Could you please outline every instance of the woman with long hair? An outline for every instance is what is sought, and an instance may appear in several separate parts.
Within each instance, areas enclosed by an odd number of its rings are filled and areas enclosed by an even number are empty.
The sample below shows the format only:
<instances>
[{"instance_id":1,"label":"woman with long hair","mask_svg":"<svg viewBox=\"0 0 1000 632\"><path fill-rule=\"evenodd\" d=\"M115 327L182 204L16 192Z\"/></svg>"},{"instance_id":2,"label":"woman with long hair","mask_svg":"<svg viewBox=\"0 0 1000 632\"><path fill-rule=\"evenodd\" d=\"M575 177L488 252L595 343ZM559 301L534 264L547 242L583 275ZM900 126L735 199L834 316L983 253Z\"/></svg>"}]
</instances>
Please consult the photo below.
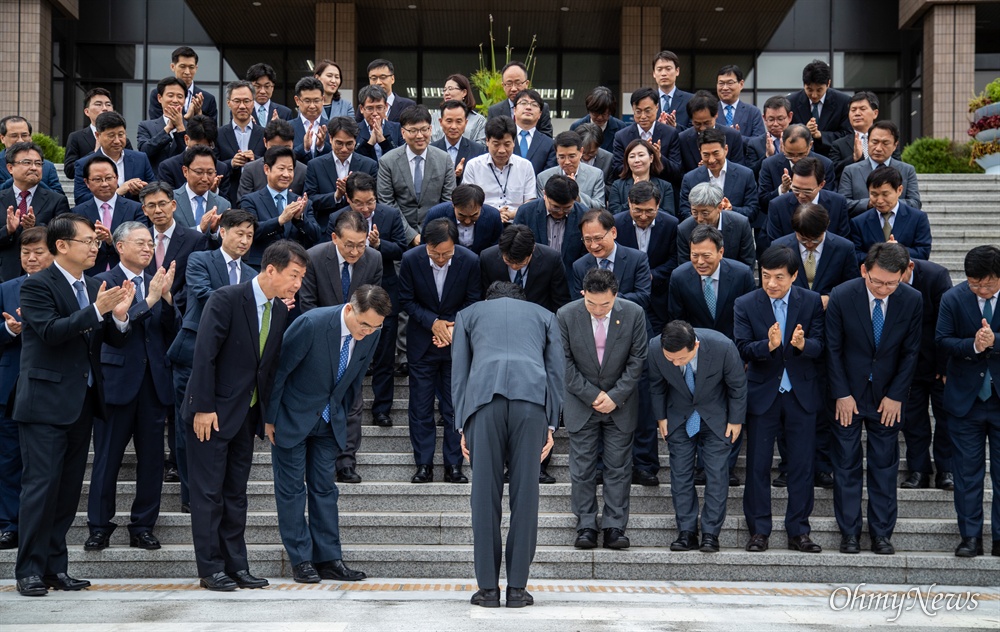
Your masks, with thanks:
<instances>
[{"instance_id":1,"label":"woman with long hair","mask_svg":"<svg viewBox=\"0 0 1000 632\"><path fill-rule=\"evenodd\" d=\"M462 136L485 146L485 130L486 118L475 111L476 104L471 84L466 76L460 74L452 74L445 80L442 92L442 103L451 100L461 101L469 108L469 114L466 129ZM438 120L440 113L440 109L436 114L432 112L432 142L443 137L444 133Z\"/></svg>"},{"instance_id":2,"label":"woman with long hair","mask_svg":"<svg viewBox=\"0 0 1000 632\"><path fill-rule=\"evenodd\" d=\"M628 199L628 194L634 183L642 181L650 181L659 188L660 194L659 209L672 215L676 216L672 185L668 182L656 177L652 177L650 173L658 173L663 169L659 154L648 141L637 139L628 144L624 154L623 168L618 180L613 183L610 191L608 209L613 214L629 210Z\"/></svg>"},{"instance_id":3,"label":"woman with long hair","mask_svg":"<svg viewBox=\"0 0 1000 632\"><path fill-rule=\"evenodd\" d=\"M355 117L355 111L349 100L342 98L339 89L342 83L342 72L340 67L335 61L324 59L318 62L315 67L314 76L321 81L324 87L324 101L323 114L328 119L341 116Z\"/></svg>"}]
</instances>

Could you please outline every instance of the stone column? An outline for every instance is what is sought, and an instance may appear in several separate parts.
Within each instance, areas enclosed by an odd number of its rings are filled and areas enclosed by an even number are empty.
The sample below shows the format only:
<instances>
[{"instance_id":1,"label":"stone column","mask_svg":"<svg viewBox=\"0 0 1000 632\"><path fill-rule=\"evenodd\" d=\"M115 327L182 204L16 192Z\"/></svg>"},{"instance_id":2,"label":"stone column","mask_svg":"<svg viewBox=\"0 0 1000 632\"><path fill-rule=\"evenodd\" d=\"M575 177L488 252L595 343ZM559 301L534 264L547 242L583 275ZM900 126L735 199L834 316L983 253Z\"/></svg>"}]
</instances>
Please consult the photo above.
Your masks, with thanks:
<instances>
[{"instance_id":1,"label":"stone column","mask_svg":"<svg viewBox=\"0 0 1000 632\"><path fill-rule=\"evenodd\" d=\"M341 67L343 75L341 91L353 101L357 91L356 81L357 73L356 11L354 3L318 2L315 9L316 13L315 60L331 59Z\"/></svg>"},{"instance_id":2,"label":"stone column","mask_svg":"<svg viewBox=\"0 0 1000 632\"><path fill-rule=\"evenodd\" d=\"M0 93L0 111L3 115L18 114L31 122L33 131L48 134L51 129L52 42L51 37L52 11L47 0L22 0L18 2L0 2L0 24L4 25L4 35L0 40L0 59L4 60L0 67L0 84L5 87Z\"/></svg>"},{"instance_id":3,"label":"stone column","mask_svg":"<svg viewBox=\"0 0 1000 632\"><path fill-rule=\"evenodd\" d=\"M968 100L973 96L975 63L975 6L971 4L942 4L929 7L923 20L923 59L922 78L923 136L950 138L959 142L968 141Z\"/></svg>"},{"instance_id":4,"label":"stone column","mask_svg":"<svg viewBox=\"0 0 1000 632\"><path fill-rule=\"evenodd\" d=\"M626 6L622 8L620 55L620 84L622 93L630 93L640 87L655 87L652 77L652 60L661 49L661 9L657 6ZM628 104L623 103L619 105L624 109ZM621 100L623 95L619 94L617 97Z\"/></svg>"}]
</instances>

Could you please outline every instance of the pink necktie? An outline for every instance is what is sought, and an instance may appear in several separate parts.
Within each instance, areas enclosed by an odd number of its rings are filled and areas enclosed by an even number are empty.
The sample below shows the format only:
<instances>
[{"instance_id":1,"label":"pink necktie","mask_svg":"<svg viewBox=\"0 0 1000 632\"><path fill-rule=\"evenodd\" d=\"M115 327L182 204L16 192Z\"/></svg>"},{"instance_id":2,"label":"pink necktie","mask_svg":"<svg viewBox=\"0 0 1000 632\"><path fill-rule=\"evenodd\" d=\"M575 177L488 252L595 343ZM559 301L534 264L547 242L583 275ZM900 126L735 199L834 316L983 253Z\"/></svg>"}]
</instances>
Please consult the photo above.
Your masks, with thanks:
<instances>
[{"instance_id":1,"label":"pink necktie","mask_svg":"<svg viewBox=\"0 0 1000 632\"><path fill-rule=\"evenodd\" d=\"M111 206L107 202L103 202L101 206L102 214L102 223L106 229L111 230L112 219L112 215Z\"/></svg>"},{"instance_id":2,"label":"pink necktie","mask_svg":"<svg viewBox=\"0 0 1000 632\"><path fill-rule=\"evenodd\" d=\"M603 319L599 319L595 331L595 341L597 356L599 364L603 364L603 358L605 350L607 334Z\"/></svg>"},{"instance_id":3,"label":"pink necktie","mask_svg":"<svg viewBox=\"0 0 1000 632\"><path fill-rule=\"evenodd\" d=\"M154 253L157 269L162 268L165 255L165 248L164 244L165 240L165 235L162 233L158 233L157 238L158 242Z\"/></svg>"}]
</instances>

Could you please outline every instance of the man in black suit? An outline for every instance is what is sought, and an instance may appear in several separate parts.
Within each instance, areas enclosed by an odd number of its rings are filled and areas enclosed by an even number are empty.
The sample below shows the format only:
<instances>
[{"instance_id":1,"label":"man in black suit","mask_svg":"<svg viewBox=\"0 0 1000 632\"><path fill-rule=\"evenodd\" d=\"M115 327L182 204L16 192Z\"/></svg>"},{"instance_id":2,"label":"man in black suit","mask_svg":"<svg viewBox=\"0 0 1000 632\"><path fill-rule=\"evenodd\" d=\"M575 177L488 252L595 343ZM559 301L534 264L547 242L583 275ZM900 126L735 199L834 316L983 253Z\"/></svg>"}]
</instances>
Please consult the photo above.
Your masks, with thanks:
<instances>
[{"instance_id":1,"label":"man in black suit","mask_svg":"<svg viewBox=\"0 0 1000 632\"><path fill-rule=\"evenodd\" d=\"M848 119L848 97L844 93L831 89L832 77L832 69L825 61L815 60L805 66L802 73L803 89L788 96L797 123L806 125L816 145L816 151L824 155L829 154L829 149L838 138L851 133L852 129Z\"/></svg>"},{"instance_id":2,"label":"man in black suit","mask_svg":"<svg viewBox=\"0 0 1000 632\"><path fill-rule=\"evenodd\" d=\"M172 52L170 68L176 78L182 81L187 92L183 107L183 114L203 114L215 120L219 117L215 97L211 94L194 85L194 79L197 72L199 59L197 53L191 48L187 46L180 46ZM157 98L157 89L153 88L149 95L148 111L147 115L148 119L157 119L163 115L163 110Z\"/></svg>"},{"instance_id":3,"label":"man in black suit","mask_svg":"<svg viewBox=\"0 0 1000 632\"><path fill-rule=\"evenodd\" d=\"M294 299L308 265L308 254L297 242L282 239L268 247L261 260L261 273L248 283L217 288L206 303L196 339L193 369L187 388L184 418L192 421L193 440L187 445L192 527L200 586L215 591L266 587L268 582L250 574L244 537L247 507L246 489L252 463L255 434L263 438L263 424L266 417L289 310L283 300Z\"/></svg>"},{"instance_id":4,"label":"man in black suit","mask_svg":"<svg viewBox=\"0 0 1000 632\"><path fill-rule=\"evenodd\" d=\"M591 123L600 128L602 140L599 144L600 148L612 153L615 133L629 125L613 115L617 110L617 103L613 93L610 89L604 86L597 86L585 97L585 104L587 115L576 121L570 127L570 131L578 131L579 126Z\"/></svg>"},{"instance_id":5,"label":"man in black suit","mask_svg":"<svg viewBox=\"0 0 1000 632\"><path fill-rule=\"evenodd\" d=\"M686 104L694 95L677 88L676 81L680 74L680 67L679 58L674 52L667 50L662 50L655 57L653 61L653 77L658 89L658 121L675 128L680 132L691 126L691 121L687 111Z\"/></svg>"},{"instance_id":6,"label":"man in black suit","mask_svg":"<svg viewBox=\"0 0 1000 632\"><path fill-rule=\"evenodd\" d=\"M359 126L359 133L357 139L357 152L373 160L378 161L387 153L393 149L404 145L400 126L398 122L387 120L386 113L388 109L385 92L379 85L369 85L360 89L358 93L358 111L361 117L357 121L364 121L364 125Z\"/></svg>"},{"instance_id":7,"label":"man in black suit","mask_svg":"<svg viewBox=\"0 0 1000 632\"><path fill-rule=\"evenodd\" d=\"M868 132L878 117L879 111L879 102L877 96L871 91L858 91L850 98L848 116L853 133L838 138L829 148L828 156L834 165L838 181L846 166L869 159L868 144ZM891 155L892 160L900 160L901 156L899 144Z\"/></svg>"},{"instance_id":8,"label":"man in black suit","mask_svg":"<svg viewBox=\"0 0 1000 632\"><path fill-rule=\"evenodd\" d=\"M185 182L191 185L192 193L196 188L199 195L205 195L210 190L227 199L232 190L232 179L229 164L217 159L215 146L218 138L218 127L215 121L203 115L195 115L189 120L183 138L185 147L182 152L163 161L156 170L158 179L166 183L174 190L184 186ZM209 150L200 152L201 156L210 159L201 165L184 164L191 158L190 149L200 147ZM205 177L198 176L197 180L204 180L196 186L191 177L190 171L192 167L201 170ZM197 216L196 205L191 205L193 215ZM195 224L200 224L200 218L195 217Z\"/></svg>"},{"instance_id":9,"label":"man in black suit","mask_svg":"<svg viewBox=\"0 0 1000 632\"><path fill-rule=\"evenodd\" d=\"M219 193L231 201L237 196L243 165L263 156L266 149L264 145L264 130L266 123L260 124L253 116L254 96L251 84L245 81L233 81L226 88L228 106L232 116L232 122L218 130L218 139L216 143L218 158L226 164L230 171L228 188Z\"/></svg>"},{"instance_id":10,"label":"man in black suit","mask_svg":"<svg viewBox=\"0 0 1000 632\"><path fill-rule=\"evenodd\" d=\"M536 176L545 170L556 165L555 148L554 142L551 137L542 133L537 127L544 102L538 92L530 89L524 89L515 98L514 119L517 129L517 135L515 139L515 150L519 156L530 161Z\"/></svg>"},{"instance_id":11,"label":"man in black suit","mask_svg":"<svg viewBox=\"0 0 1000 632\"><path fill-rule=\"evenodd\" d=\"M488 120L500 116L508 116L516 120L514 111L518 95L523 91L531 88L526 66L521 61L510 61L501 70L502 85L506 95L506 100L492 105L488 110ZM553 129L548 105L540 102L541 111L537 123L537 128L541 133L553 137Z\"/></svg>"},{"instance_id":12,"label":"man in black suit","mask_svg":"<svg viewBox=\"0 0 1000 632\"><path fill-rule=\"evenodd\" d=\"M378 86L385 92L387 109L385 117L388 121L398 122L401 112L407 108L416 104L416 102L393 92L393 88L395 81L394 67L391 61L384 59L376 59L368 64L367 71L369 85ZM362 120L362 115L360 111L355 115L358 122Z\"/></svg>"},{"instance_id":13,"label":"man in black suit","mask_svg":"<svg viewBox=\"0 0 1000 632\"><path fill-rule=\"evenodd\" d=\"M112 233L122 223L128 221L140 221L143 216L140 204L122 196L120 192L129 185L117 188L118 178L117 167L113 160L101 154L97 154L90 157L82 166L77 176L81 176L91 196L89 200L77 203L74 212L88 218L94 225L100 241L99 249L94 266L87 271L87 275L94 275L108 270L117 264L119 255L113 244Z\"/></svg>"},{"instance_id":14,"label":"man in black suit","mask_svg":"<svg viewBox=\"0 0 1000 632\"><path fill-rule=\"evenodd\" d=\"M759 178L760 167L763 160L781 152L781 140L784 130L791 124L793 117L790 103L785 96L776 95L767 99L764 104L763 113L765 133L762 135L746 139L744 150L744 165L754 171L755 176Z\"/></svg>"},{"instance_id":15,"label":"man in black suit","mask_svg":"<svg viewBox=\"0 0 1000 632\"><path fill-rule=\"evenodd\" d=\"M815 152L812 138L807 127L801 124L794 124L788 126L782 134L781 141L782 152L765 159L761 164L758 179L759 210L762 215L767 213L772 200L791 191L792 169L797 162L806 157L816 158L823 165L825 183L822 187L829 191L837 191L833 166L829 159Z\"/></svg>"},{"instance_id":16,"label":"man in black suit","mask_svg":"<svg viewBox=\"0 0 1000 632\"><path fill-rule=\"evenodd\" d=\"M267 63L257 63L252 65L247 69L244 79L251 84L254 94L253 114L258 124L263 128L271 121L276 119L287 120L293 118L294 114L290 108L272 101L272 97L277 80L274 68Z\"/></svg>"},{"instance_id":17,"label":"man in black suit","mask_svg":"<svg viewBox=\"0 0 1000 632\"><path fill-rule=\"evenodd\" d=\"M335 117L328 122L327 127L333 151L310 161L307 167L305 190L312 201L317 223L325 227L332 213L348 205L346 193L346 181L351 173L365 173L377 179L378 171L378 163L374 160L355 152L358 124L350 117Z\"/></svg>"},{"instance_id":18,"label":"man in black suit","mask_svg":"<svg viewBox=\"0 0 1000 632\"><path fill-rule=\"evenodd\" d=\"M692 215L678 225L677 234L677 255L678 265L682 265L690 260L689 242L694 230L699 225L713 226L721 232L725 244L726 258L743 263L752 268L756 259L756 253L752 230L749 221L738 213L731 212L731 207L721 188L711 182L702 182L692 188L688 198Z\"/></svg>"},{"instance_id":19,"label":"man in black suit","mask_svg":"<svg viewBox=\"0 0 1000 632\"><path fill-rule=\"evenodd\" d=\"M719 99L711 93L703 90L697 92L688 102L686 106L691 122L691 127L678 134L678 144L681 161L681 176L697 168L702 160L698 139L700 132L717 127ZM718 127L725 135L729 160L743 166L745 160L743 135L738 131L724 125ZM675 189L679 190L680 178L674 183Z\"/></svg>"},{"instance_id":20,"label":"man in black suit","mask_svg":"<svg viewBox=\"0 0 1000 632\"><path fill-rule=\"evenodd\" d=\"M467 125L469 109L463 101L451 100L443 103L439 123L444 133L443 137L431 143L432 146L446 151L451 159L455 169L456 184L461 184L465 165L468 160L487 152L486 147L465 137L464 133Z\"/></svg>"},{"instance_id":21,"label":"man in black suit","mask_svg":"<svg viewBox=\"0 0 1000 632\"><path fill-rule=\"evenodd\" d=\"M580 221L588 209L577 201L578 187L575 181L567 177L557 175L549 179L546 183L541 200L533 200L519 207L513 223L525 225L532 230L536 243L549 246L561 253L567 279L571 278L573 263L586 253L580 230Z\"/></svg>"},{"instance_id":22,"label":"man in black suit","mask_svg":"<svg viewBox=\"0 0 1000 632\"><path fill-rule=\"evenodd\" d=\"M248 163L243 167L239 182L236 198L230 201L238 207L241 203L243 197L250 193L265 188L267 184L267 178L264 172L264 161L262 157ZM271 121L264 127L263 138L265 150L273 146L294 147L294 130L288 121L277 119ZM291 190L299 196L305 191L305 184L307 172L307 165L296 160Z\"/></svg>"},{"instance_id":23,"label":"man in black suit","mask_svg":"<svg viewBox=\"0 0 1000 632\"><path fill-rule=\"evenodd\" d=\"M76 591L90 586L90 581L74 579L67 574L68 557L65 539L79 503L94 417L106 418L100 358L102 343L123 347L129 331L128 313L135 291L129 280L112 289L83 273L94 264L99 240L90 220L70 213L54 219L47 227L47 247L55 257L55 264L29 277L22 286L20 298L23 317L21 371L16 390L13 416L18 422L23 464L19 535L20 542L15 567L18 591L25 596L44 596L49 588Z\"/></svg>"},{"instance_id":24,"label":"man in black suit","mask_svg":"<svg viewBox=\"0 0 1000 632\"><path fill-rule=\"evenodd\" d=\"M888 556L895 553L891 540L897 517L898 434L902 421L902 405L906 401L917 364L921 339L922 301L920 293L901 281L909 263L909 256L904 247L895 243L880 243L872 246L861 268L863 278L846 282L831 292L827 308L827 337L829 380L836 403L836 422L833 426L834 446L834 511L841 534L840 553L859 553L862 522L862 492L863 482L861 428L867 430L867 452L868 522L872 552Z\"/></svg>"},{"instance_id":25,"label":"man in black suit","mask_svg":"<svg viewBox=\"0 0 1000 632\"><path fill-rule=\"evenodd\" d=\"M830 232L846 239L851 239L851 229L849 212L847 208L847 199L838 193L825 189L826 170L820 160L809 155L795 163L791 170L791 184L789 192L772 199L766 216L766 226L758 236L757 247L760 253L774 240L792 232L791 220L796 208L804 204L814 204L824 207L828 214Z\"/></svg>"},{"instance_id":26,"label":"man in black suit","mask_svg":"<svg viewBox=\"0 0 1000 632\"><path fill-rule=\"evenodd\" d=\"M496 245L503 229L503 223L499 210L485 204L485 194L479 185L458 185L452 193L451 202L446 201L432 207L428 211L424 219L423 226L436 219L444 217L455 223L459 232L459 244L469 249L478 256L486 248Z\"/></svg>"},{"instance_id":27,"label":"man in black suit","mask_svg":"<svg viewBox=\"0 0 1000 632\"><path fill-rule=\"evenodd\" d=\"M570 301L568 285L559 252L552 248L536 243L534 236L527 226L513 224L506 227L500 236L498 245L485 249L480 255L480 264L482 279L482 287L488 287L495 281L513 282L523 288L526 299L547 309L553 313Z\"/></svg>"},{"instance_id":28,"label":"man in black suit","mask_svg":"<svg viewBox=\"0 0 1000 632\"><path fill-rule=\"evenodd\" d=\"M96 119L101 113L114 110L110 92L104 88L98 87L88 91L84 98L84 113L90 123L82 129L70 133L67 139L63 163L65 175L72 180L75 176L75 164L78 159L95 151L99 146L96 140ZM126 149L132 149L130 141L126 140Z\"/></svg>"},{"instance_id":29,"label":"man in black suit","mask_svg":"<svg viewBox=\"0 0 1000 632\"><path fill-rule=\"evenodd\" d=\"M137 148L148 157L152 169L156 172L163 161L182 152L185 146L185 130L187 121L198 112L192 110L185 114L184 109L186 93L186 85L178 78L171 76L159 81L156 86L157 98L162 111L160 116L139 122L137 130Z\"/></svg>"},{"instance_id":30,"label":"man in black suit","mask_svg":"<svg viewBox=\"0 0 1000 632\"><path fill-rule=\"evenodd\" d=\"M630 100L636 124L627 126L616 133L613 146L612 174L621 174L625 158L624 154L626 149L633 140L640 139L647 140L659 151L662 167L661 172L649 174L671 182L677 191L684 174L678 132L672 127L657 120L658 105L657 92L650 88L640 88L632 93Z\"/></svg>"}]
</instances>

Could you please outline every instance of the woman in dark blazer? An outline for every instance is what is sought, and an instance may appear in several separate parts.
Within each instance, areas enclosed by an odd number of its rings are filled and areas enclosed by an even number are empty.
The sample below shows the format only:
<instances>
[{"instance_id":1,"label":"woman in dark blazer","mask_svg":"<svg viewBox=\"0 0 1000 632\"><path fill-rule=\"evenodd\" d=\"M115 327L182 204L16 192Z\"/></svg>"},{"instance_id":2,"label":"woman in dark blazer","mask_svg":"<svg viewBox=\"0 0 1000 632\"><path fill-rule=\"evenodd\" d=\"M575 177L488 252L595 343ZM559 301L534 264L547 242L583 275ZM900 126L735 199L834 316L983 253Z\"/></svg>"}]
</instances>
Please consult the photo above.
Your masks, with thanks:
<instances>
[{"instance_id":1,"label":"woman in dark blazer","mask_svg":"<svg viewBox=\"0 0 1000 632\"><path fill-rule=\"evenodd\" d=\"M342 98L339 89L342 83L342 72L340 66L334 61L327 59L323 59L315 67L314 76L321 81L324 87L324 105L323 109L324 115L328 120L340 116L355 117L355 112L351 103L347 100Z\"/></svg>"},{"instance_id":2,"label":"woman in dark blazer","mask_svg":"<svg viewBox=\"0 0 1000 632\"><path fill-rule=\"evenodd\" d=\"M650 173L659 173L662 169L659 154L648 141L636 139L629 144L625 151L622 171L618 179L612 185L609 192L608 209L612 214L629 210L628 201L628 193L635 182L648 180L658 187L660 192L660 200L659 209L671 215L676 216L674 204L673 187L669 182L656 177L651 177Z\"/></svg>"}]
</instances>

